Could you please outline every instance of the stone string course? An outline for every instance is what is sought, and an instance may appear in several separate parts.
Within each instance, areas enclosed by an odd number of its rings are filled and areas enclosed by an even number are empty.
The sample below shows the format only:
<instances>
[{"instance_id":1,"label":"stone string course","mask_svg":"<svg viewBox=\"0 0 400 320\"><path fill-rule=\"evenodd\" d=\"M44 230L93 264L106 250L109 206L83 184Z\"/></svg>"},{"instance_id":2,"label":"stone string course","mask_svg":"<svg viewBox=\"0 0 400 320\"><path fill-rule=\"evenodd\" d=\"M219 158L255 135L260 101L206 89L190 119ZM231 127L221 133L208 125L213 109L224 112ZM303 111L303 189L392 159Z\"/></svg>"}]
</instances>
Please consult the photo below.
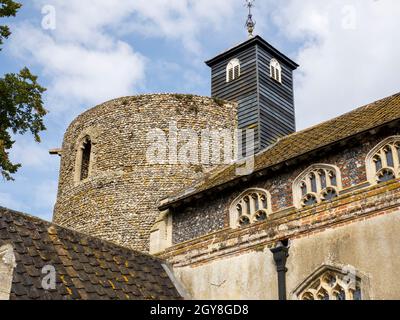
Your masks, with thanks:
<instances>
[{"instance_id":1,"label":"stone string course","mask_svg":"<svg viewBox=\"0 0 400 320\"><path fill-rule=\"evenodd\" d=\"M175 120L179 129L193 129L199 132L203 129L233 129L237 127L236 105L205 97L171 94L155 94L120 98L107 102L87 111L74 120L67 130L63 141L58 194L53 220L57 224L137 250L148 251L150 230L159 214L157 207L159 200L189 185L202 177L215 166L157 164L153 165L147 162L146 153L150 143L147 139L147 134L150 129L159 128L168 134L170 123ZM92 162L92 172L90 178L77 184L74 180L78 140L86 134L96 134Z\"/></svg>"}]
</instances>

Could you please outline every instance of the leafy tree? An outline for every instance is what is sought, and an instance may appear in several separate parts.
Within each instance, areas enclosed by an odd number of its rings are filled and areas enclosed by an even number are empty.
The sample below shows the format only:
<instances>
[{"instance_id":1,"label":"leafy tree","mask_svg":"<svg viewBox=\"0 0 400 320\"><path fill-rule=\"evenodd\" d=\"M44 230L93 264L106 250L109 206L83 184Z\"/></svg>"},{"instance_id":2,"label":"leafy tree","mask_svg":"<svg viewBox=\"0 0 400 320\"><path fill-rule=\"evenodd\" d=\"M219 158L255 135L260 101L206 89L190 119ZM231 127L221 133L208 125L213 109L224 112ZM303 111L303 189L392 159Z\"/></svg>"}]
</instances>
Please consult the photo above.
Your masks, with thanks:
<instances>
[{"instance_id":1,"label":"leafy tree","mask_svg":"<svg viewBox=\"0 0 400 320\"><path fill-rule=\"evenodd\" d=\"M13 180L12 175L20 168L21 164L14 164L10 161L8 152L12 147L15 142L12 139L11 133L16 134L23 134L29 131L32 133L36 141L40 142L39 133L46 129L43 122L43 118L47 112L43 106L42 95L46 89L40 86L37 81L37 76L33 75L27 68L23 68L18 74L12 73L4 75L0 80L0 170L4 179L9 180ZM0 0L0 18L15 16L22 5L11 0ZM3 43L3 41L9 37L11 33L8 26L4 25L0 27L0 47Z\"/></svg>"}]
</instances>

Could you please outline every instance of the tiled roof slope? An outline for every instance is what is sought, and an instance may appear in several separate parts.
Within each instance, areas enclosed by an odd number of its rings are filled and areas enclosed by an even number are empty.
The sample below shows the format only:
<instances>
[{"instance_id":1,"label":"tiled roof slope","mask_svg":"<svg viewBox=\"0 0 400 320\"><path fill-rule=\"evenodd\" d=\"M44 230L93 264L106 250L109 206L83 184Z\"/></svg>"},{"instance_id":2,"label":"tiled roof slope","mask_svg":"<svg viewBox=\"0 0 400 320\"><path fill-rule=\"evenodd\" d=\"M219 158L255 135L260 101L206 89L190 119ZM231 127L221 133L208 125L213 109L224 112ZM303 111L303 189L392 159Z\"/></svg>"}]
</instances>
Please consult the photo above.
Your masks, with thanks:
<instances>
[{"instance_id":1,"label":"tiled roof slope","mask_svg":"<svg viewBox=\"0 0 400 320\"><path fill-rule=\"evenodd\" d=\"M279 140L273 145L255 156L255 172L280 164L336 142L390 122L400 118L400 93L396 94L370 104L359 108L333 119L307 129L292 134L284 137ZM241 177L236 175L236 165L231 165L217 172L212 172L209 176L198 182L190 188L183 191L162 201L160 208L163 209L171 204L213 188L227 183Z\"/></svg>"},{"instance_id":2,"label":"tiled roof slope","mask_svg":"<svg viewBox=\"0 0 400 320\"><path fill-rule=\"evenodd\" d=\"M178 292L164 270L161 261L148 255L136 252L44 221L27 215L0 207L0 247L9 243L13 246L17 264L14 270L10 299L130 299L137 299L141 300L150 299L180 299ZM53 265L56 271L56 289L47 291L42 288L41 282L46 273L42 275L42 268L47 265Z\"/></svg>"}]
</instances>

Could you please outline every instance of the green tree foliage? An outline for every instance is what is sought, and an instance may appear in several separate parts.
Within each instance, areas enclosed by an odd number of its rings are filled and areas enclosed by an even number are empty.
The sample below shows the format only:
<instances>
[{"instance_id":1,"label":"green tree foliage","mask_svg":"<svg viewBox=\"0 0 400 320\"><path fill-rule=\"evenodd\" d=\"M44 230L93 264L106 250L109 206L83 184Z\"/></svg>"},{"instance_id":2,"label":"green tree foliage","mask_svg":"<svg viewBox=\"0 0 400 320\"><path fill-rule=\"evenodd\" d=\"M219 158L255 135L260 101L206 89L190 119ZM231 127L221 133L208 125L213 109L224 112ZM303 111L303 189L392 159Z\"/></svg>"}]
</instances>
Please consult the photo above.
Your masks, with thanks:
<instances>
[{"instance_id":1,"label":"green tree foliage","mask_svg":"<svg viewBox=\"0 0 400 320\"><path fill-rule=\"evenodd\" d=\"M37 142L40 142L39 133L46 129L43 122L43 118L47 112L43 106L42 95L46 89L40 86L37 81L37 77L30 72L28 68L24 68L17 74L12 73L4 75L0 80L0 170L3 177L7 180L13 180L12 175L17 172L21 164L14 164L10 161L8 152L12 147L15 141L12 140L12 134L23 134L27 132L31 132ZM15 16L21 5L11 0L0 0L0 18ZM8 26L4 25L0 27L0 45L9 37L11 33Z\"/></svg>"}]
</instances>

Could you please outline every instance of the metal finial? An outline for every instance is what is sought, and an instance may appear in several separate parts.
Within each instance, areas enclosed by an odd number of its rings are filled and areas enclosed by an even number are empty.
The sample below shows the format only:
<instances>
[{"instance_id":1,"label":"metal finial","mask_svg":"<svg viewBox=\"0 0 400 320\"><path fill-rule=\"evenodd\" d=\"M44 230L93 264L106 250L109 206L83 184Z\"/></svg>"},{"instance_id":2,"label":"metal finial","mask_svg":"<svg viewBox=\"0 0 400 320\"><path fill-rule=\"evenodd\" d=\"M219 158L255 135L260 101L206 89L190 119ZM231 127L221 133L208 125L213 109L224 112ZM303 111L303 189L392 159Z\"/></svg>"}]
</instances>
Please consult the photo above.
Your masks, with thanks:
<instances>
[{"instance_id":1,"label":"metal finial","mask_svg":"<svg viewBox=\"0 0 400 320\"><path fill-rule=\"evenodd\" d=\"M255 0L245 0L246 2L245 6L249 9L248 16L246 23L247 31L248 29L249 38L252 38L256 23L257 22L253 21L252 11L251 11L254 6L254 4Z\"/></svg>"}]
</instances>

